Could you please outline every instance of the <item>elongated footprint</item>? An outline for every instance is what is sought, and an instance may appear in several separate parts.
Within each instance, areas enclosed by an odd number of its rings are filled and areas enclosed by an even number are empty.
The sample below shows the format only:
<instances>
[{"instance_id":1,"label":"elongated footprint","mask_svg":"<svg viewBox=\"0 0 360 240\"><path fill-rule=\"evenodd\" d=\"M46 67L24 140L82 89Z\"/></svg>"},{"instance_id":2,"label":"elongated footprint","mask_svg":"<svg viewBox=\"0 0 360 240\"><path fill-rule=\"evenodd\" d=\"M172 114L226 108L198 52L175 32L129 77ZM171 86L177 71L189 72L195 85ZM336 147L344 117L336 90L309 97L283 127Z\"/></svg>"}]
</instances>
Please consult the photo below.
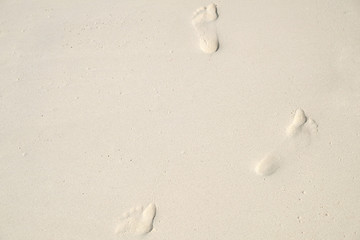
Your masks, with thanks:
<instances>
[{"instance_id":1,"label":"elongated footprint","mask_svg":"<svg viewBox=\"0 0 360 240\"><path fill-rule=\"evenodd\" d=\"M192 18L192 23L196 31L199 38L199 45L201 50L205 53L213 53L218 50L219 46L218 35L217 37L215 22L218 17L216 5L212 3L205 7L202 7L196 10Z\"/></svg>"}]
</instances>

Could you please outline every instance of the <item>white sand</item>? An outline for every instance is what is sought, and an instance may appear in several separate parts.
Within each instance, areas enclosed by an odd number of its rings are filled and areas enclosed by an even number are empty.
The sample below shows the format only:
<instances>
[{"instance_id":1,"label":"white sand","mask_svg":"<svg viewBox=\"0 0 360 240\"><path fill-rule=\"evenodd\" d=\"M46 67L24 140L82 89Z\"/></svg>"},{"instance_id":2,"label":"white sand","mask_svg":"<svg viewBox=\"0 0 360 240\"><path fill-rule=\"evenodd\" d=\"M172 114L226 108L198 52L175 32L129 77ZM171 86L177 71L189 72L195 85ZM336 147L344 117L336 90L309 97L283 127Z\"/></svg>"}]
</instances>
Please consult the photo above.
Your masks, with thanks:
<instances>
[{"instance_id":1,"label":"white sand","mask_svg":"<svg viewBox=\"0 0 360 240\"><path fill-rule=\"evenodd\" d=\"M121 1L49 0L30 1L2 0L0 7L0 240L30 239L43 240L98 240L133 238L131 234L115 234L115 229L123 223L122 214L134 207L140 211L131 223L154 217L135 207L156 203L156 214L153 223L142 225L147 240L193 240L234 239L249 240L310 239L319 240L360 239L360 4L359 0L223 1L215 2L219 16L213 24L221 47L213 54L204 54L199 47L199 34L192 26L193 11L211 3L204 1L152 1L126 0ZM290 137L285 133L299 107L318 125L318 133L302 132ZM256 165L268 154L280 155L279 167L268 177L255 174Z\"/></svg>"}]
</instances>

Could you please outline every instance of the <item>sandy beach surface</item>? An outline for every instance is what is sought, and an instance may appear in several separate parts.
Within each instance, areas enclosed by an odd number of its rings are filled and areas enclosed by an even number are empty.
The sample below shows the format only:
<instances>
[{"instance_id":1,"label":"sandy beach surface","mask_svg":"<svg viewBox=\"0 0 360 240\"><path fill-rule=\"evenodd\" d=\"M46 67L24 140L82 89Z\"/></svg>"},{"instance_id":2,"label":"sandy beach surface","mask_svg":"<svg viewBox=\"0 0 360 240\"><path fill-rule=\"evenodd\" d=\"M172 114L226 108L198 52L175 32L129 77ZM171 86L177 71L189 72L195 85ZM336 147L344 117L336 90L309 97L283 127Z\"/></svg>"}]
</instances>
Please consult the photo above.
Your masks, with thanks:
<instances>
[{"instance_id":1,"label":"sandy beach surface","mask_svg":"<svg viewBox=\"0 0 360 240\"><path fill-rule=\"evenodd\" d=\"M0 240L97 240L134 239L159 240L293 240L360 240L360 2L356 0L292 0L221 0L214 2L195 0L180 1L110 0L103 1L1 0L0 5Z\"/></svg>"}]
</instances>

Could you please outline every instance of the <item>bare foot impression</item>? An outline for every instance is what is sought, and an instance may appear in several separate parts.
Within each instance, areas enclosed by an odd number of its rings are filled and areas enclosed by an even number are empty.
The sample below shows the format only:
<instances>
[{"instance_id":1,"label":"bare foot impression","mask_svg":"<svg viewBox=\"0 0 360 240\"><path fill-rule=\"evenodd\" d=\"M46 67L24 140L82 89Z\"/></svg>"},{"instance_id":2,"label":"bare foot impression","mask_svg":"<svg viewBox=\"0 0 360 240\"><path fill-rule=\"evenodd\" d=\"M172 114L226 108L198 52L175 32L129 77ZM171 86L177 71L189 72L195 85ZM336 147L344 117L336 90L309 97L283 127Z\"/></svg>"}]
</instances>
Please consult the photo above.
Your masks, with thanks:
<instances>
[{"instance_id":1,"label":"bare foot impression","mask_svg":"<svg viewBox=\"0 0 360 240\"><path fill-rule=\"evenodd\" d=\"M219 43L215 25L215 21L218 17L216 5L212 3L205 7L202 7L196 10L192 18L192 23L198 35L199 39L199 45L201 50L205 53L213 53L217 51L219 47Z\"/></svg>"},{"instance_id":2,"label":"bare foot impression","mask_svg":"<svg viewBox=\"0 0 360 240\"><path fill-rule=\"evenodd\" d=\"M283 159L281 151L285 152L289 150L289 144L288 146L289 141L296 140L295 142L299 144L307 137L310 137L317 132L318 125L314 120L306 116L304 111L301 109L297 109L295 113L294 117L292 121L286 130L287 137L283 143L280 147L280 150L274 152L266 155L264 158L259 161L255 168L255 173L262 176L268 176L276 172L280 166Z\"/></svg>"},{"instance_id":3,"label":"bare foot impression","mask_svg":"<svg viewBox=\"0 0 360 240\"><path fill-rule=\"evenodd\" d=\"M138 206L140 207L133 208L123 214L123 217L121 222L117 228L115 232L118 234L124 234L129 233L133 235L143 235L148 233L152 231L153 227L153 221L155 217L156 213L156 207L154 203L150 203L146 208L143 208L143 206Z\"/></svg>"}]
</instances>

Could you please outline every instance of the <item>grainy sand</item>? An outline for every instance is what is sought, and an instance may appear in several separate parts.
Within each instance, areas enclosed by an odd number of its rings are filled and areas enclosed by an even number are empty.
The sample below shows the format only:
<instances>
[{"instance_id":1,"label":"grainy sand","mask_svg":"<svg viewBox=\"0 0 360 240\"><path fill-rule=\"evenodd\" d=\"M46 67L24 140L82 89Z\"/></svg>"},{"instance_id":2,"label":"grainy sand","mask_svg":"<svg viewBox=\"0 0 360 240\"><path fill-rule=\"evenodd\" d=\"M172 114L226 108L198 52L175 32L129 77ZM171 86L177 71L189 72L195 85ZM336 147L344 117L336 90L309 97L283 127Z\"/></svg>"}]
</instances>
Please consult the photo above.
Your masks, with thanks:
<instances>
[{"instance_id":1,"label":"grainy sand","mask_svg":"<svg viewBox=\"0 0 360 240\"><path fill-rule=\"evenodd\" d=\"M251 240L311 239L318 240L360 239L360 2L352 0L335 1L265 0L208 2L204 1L76 0L57 1L53 0L2 0L0 7L0 240L26 239L47 240L106 240L143 238L147 240L228 240L232 239ZM217 8L215 19L212 10L202 21L194 23L194 12L199 15L199 7Z\"/></svg>"}]
</instances>

